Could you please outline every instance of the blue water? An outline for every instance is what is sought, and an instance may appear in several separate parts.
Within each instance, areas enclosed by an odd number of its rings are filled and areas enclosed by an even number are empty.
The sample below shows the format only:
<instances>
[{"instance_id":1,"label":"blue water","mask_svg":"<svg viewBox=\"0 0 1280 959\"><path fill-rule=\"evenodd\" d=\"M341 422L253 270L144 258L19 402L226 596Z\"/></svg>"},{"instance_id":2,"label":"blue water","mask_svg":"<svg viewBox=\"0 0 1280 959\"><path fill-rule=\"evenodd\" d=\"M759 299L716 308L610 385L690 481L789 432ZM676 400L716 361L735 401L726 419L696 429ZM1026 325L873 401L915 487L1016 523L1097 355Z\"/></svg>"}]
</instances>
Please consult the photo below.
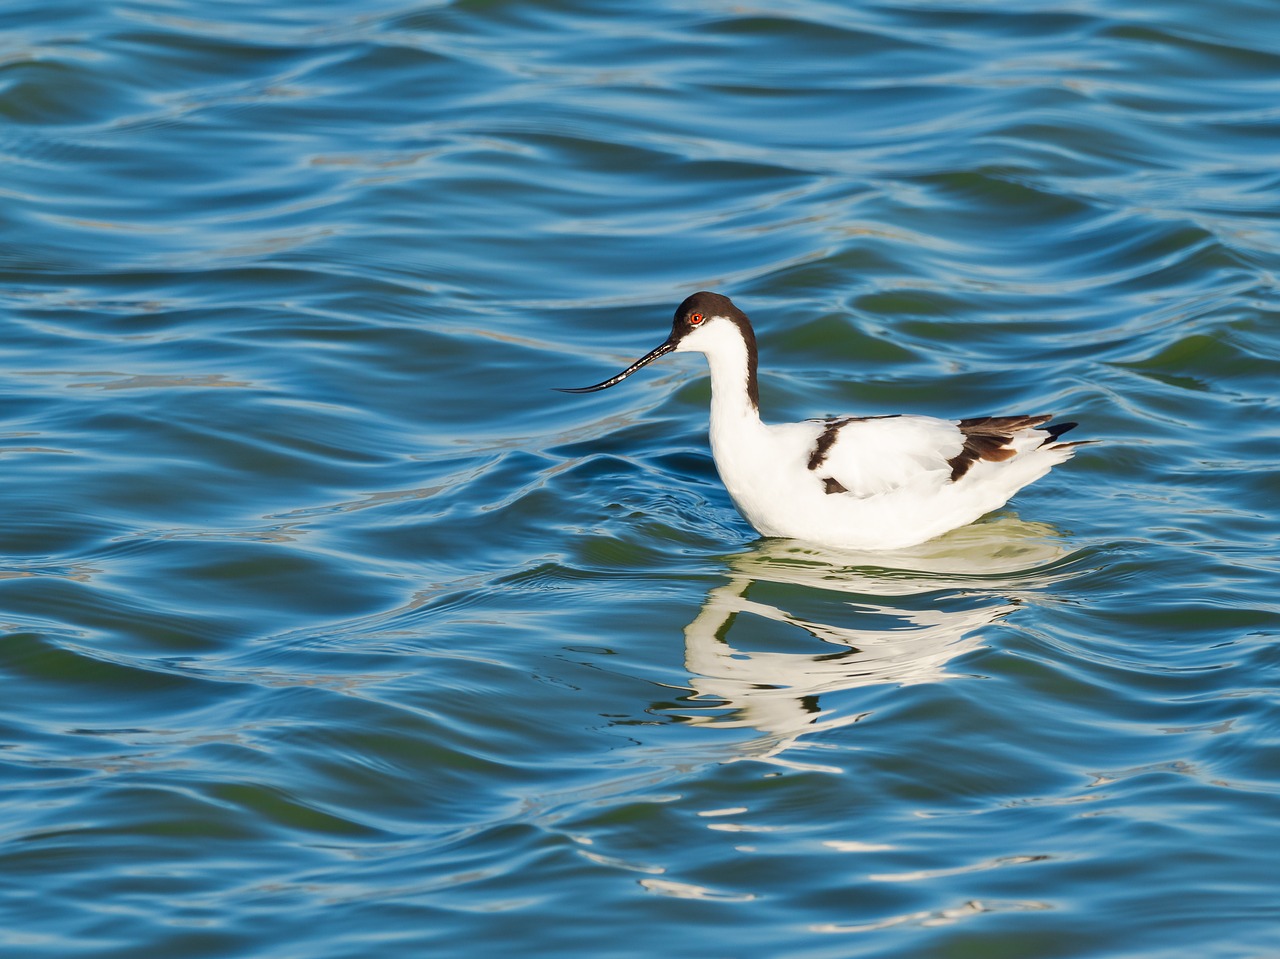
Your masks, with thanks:
<instances>
[{"instance_id":1,"label":"blue water","mask_svg":"<svg viewBox=\"0 0 1280 959\"><path fill-rule=\"evenodd\" d=\"M0 950L7 957L322 959L450 955L752 957L1259 957L1280 954L1280 560L1280 402L1280 9L1268 0L1006 4L977 0L622 5L586 0L303 3L17 0L0 9ZM755 536L720 487L705 441L708 383L701 357L668 357L613 390L583 398L550 389L599 381L665 338L673 306L697 288L729 293L755 320L762 352L762 408L773 421L836 413L1058 413L1096 443L979 524L899 554L837 554Z\"/></svg>"}]
</instances>

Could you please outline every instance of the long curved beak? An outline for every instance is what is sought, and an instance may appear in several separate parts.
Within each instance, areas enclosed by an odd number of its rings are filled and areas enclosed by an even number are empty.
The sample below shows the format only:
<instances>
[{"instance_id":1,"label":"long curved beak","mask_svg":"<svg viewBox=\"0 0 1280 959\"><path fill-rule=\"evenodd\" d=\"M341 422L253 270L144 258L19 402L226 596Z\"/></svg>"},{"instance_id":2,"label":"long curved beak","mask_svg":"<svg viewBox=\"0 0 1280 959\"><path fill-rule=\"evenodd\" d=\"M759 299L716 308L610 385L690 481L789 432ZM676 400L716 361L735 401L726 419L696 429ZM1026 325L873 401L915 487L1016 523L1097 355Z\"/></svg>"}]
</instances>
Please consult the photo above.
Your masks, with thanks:
<instances>
[{"instance_id":1,"label":"long curved beak","mask_svg":"<svg viewBox=\"0 0 1280 959\"><path fill-rule=\"evenodd\" d=\"M646 365L672 351L676 348L676 344L671 338L638 360L622 372L600 383L591 386L579 388L554 388L559 391L569 393L588 393L602 390L615 385Z\"/></svg>"}]
</instances>

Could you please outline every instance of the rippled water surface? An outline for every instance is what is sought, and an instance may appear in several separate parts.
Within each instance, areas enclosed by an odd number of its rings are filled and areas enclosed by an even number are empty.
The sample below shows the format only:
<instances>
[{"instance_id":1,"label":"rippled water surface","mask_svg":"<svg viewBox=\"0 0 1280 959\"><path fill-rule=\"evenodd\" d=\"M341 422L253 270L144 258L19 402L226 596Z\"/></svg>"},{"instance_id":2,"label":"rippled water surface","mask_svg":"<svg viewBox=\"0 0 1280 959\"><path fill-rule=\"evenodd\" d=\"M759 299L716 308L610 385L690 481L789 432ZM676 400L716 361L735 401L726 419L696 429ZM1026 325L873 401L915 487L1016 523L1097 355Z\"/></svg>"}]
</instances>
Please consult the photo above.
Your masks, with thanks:
<instances>
[{"instance_id":1,"label":"rippled water surface","mask_svg":"<svg viewBox=\"0 0 1280 959\"><path fill-rule=\"evenodd\" d=\"M617 5L593 0L303 3L15 0L0 12L0 951L7 957L412 957L435 955L823 957L1256 957L1280 955L1280 653L1277 645L1280 359L1280 8L1262 0L1005 4L984 0ZM838 554L754 535L720 486L705 441L708 383L702 357L670 356L609 393L568 397L549 388L595 382L662 341L675 303L697 288L728 292L757 323L765 415L1059 413L1099 441L979 524L899 554Z\"/></svg>"}]
</instances>

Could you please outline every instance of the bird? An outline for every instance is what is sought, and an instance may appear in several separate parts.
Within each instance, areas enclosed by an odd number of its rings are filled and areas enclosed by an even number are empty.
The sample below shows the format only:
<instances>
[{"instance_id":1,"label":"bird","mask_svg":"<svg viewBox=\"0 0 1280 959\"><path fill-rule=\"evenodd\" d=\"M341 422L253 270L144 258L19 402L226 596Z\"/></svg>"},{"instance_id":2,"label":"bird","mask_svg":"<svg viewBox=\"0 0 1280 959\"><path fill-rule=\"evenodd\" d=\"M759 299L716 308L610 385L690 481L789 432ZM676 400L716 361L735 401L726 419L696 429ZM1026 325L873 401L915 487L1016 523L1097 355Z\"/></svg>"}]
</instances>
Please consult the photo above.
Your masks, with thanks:
<instances>
[{"instance_id":1,"label":"bird","mask_svg":"<svg viewBox=\"0 0 1280 959\"><path fill-rule=\"evenodd\" d=\"M1060 436L1079 424L1065 421L1047 426L1053 415L980 416L956 420L911 414L830 416L791 423L765 424L759 411L757 339L748 316L725 295L704 290L690 295L676 308L669 337L620 373L590 387L556 388L565 393L589 393L611 388L652 362L672 352L701 352L708 361L712 390L709 425L710 448L719 476L738 511L763 537L782 537L837 549L890 550L914 546L972 522L1004 505L1015 493L1073 455L1079 442L1060 442Z\"/></svg>"}]
</instances>

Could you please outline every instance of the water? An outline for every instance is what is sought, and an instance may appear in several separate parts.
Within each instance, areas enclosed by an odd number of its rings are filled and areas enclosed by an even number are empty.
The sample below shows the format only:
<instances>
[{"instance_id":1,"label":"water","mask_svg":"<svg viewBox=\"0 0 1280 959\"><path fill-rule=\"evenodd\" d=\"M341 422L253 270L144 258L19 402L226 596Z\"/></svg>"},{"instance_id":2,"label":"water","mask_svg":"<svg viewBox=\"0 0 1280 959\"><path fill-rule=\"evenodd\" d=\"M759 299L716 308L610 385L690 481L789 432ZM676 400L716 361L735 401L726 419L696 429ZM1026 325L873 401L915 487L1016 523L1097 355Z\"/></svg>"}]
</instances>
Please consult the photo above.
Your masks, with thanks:
<instances>
[{"instance_id":1,"label":"water","mask_svg":"<svg viewBox=\"0 0 1280 959\"><path fill-rule=\"evenodd\" d=\"M434 3L62 2L11 2L0 14L0 939L5 957L729 956L1256 957L1280 953L1277 473L1280 12L1255 0L1015 5L969 2L612 5L585 0ZM663 339L674 304L701 287L730 293L757 322L765 415L1058 413L1099 441L978 525L902 554L839 555L755 537L729 504L705 447L707 383L701 357L669 357L612 391L582 398L550 391L600 380Z\"/></svg>"}]
</instances>

